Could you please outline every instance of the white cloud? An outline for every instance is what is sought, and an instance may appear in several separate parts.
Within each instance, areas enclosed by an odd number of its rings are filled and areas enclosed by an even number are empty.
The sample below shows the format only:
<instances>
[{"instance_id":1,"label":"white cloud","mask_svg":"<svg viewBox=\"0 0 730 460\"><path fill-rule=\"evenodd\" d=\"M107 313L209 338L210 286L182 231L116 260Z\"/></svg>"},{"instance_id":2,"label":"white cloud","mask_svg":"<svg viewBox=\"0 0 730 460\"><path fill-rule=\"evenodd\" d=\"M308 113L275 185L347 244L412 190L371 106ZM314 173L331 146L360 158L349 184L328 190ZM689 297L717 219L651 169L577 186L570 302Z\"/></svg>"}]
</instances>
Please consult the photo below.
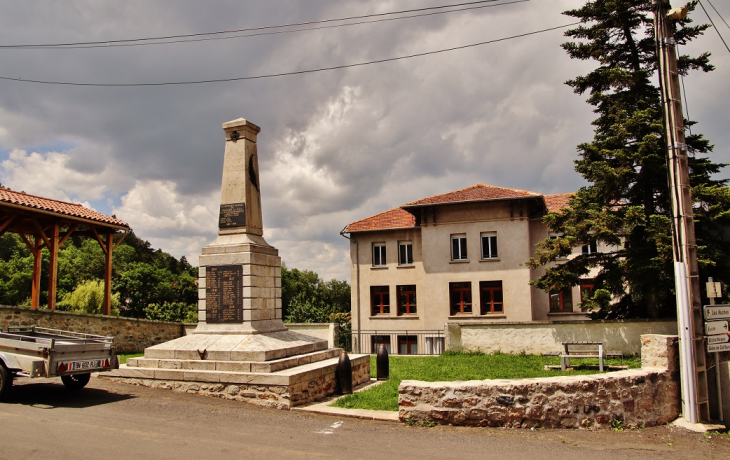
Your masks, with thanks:
<instances>
[{"instance_id":1,"label":"white cloud","mask_svg":"<svg viewBox=\"0 0 730 460\"><path fill-rule=\"evenodd\" d=\"M219 189L205 194L185 195L180 193L176 184L171 181L137 181L127 194L121 197L121 205L114 208L115 215L129 224L138 236L149 241L154 247L158 247L178 257L185 255L191 263L196 263L202 247L214 237L217 230L217 213L220 197Z\"/></svg>"},{"instance_id":2,"label":"white cloud","mask_svg":"<svg viewBox=\"0 0 730 460\"><path fill-rule=\"evenodd\" d=\"M97 172L92 173L79 171L70 167L69 163L78 149L64 152L30 153L24 150L14 149L9 153L8 158L0 163L0 182L11 189L37 195L61 200L78 202L101 199L110 191L110 187L120 182L119 178L115 178L112 167L108 166Z\"/></svg>"}]
</instances>

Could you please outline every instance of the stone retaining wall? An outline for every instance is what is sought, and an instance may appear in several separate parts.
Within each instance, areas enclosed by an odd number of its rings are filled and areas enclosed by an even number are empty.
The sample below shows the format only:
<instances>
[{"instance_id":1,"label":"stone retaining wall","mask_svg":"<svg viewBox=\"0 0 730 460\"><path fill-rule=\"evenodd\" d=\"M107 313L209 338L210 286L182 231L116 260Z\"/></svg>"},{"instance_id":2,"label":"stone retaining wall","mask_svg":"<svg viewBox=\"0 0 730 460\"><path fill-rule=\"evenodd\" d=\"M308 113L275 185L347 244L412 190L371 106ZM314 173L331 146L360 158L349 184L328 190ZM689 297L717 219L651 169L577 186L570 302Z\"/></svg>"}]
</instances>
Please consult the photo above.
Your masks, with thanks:
<instances>
[{"instance_id":1,"label":"stone retaining wall","mask_svg":"<svg viewBox=\"0 0 730 460\"><path fill-rule=\"evenodd\" d=\"M510 380L493 380L458 382L435 382L403 381L399 387L399 417L401 421L412 420L456 425L483 426L569 428L610 428L612 423L624 426L653 426L670 422L680 415L680 402L678 340L676 336L644 335L642 339L642 369L620 371L594 375Z\"/></svg>"},{"instance_id":2,"label":"stone retaining wall","mask_svg":"<svg viewBox=\"0 0 730 460\"><path fill-rule=\"evenodd\" d=\"M277 409L291 409L292 407L320 400L334 393L336 384L335 379L336 363L323 369L302 375L302 380L289 385L235 384L192 382L112 377L102 374L104 378L118 382L174 391L240 401ZM358 355L351 358L353 387L366 382L370 380L370 355Z\"/></svg>"},{"instance_id":3,"label":"stone retaining wall","mask_svg":"<svg viewBox=\"0 0 730 460\"><path fill-rule=\"evenodd\" d=\"M182 323L155 321L140 319L85 314L18 307L0 306L0 328L4 329L9 326L35 326L114 337L117 353L135 353L142 352L145 348L177 338L184 334L184 327Z\"/></svg>"},{"instance_id":4,"label":"stone retaining wall","mask_svg":"<svg viewBox=\"0 0 730 460\"><path fill-rule=\"evenodd\" d=\"M508 354L538 354L563 351L562 342L588 341L604 343L606 351L619 352L625 355L638 355L641 350L641 335L649 334L674 335L678 333L676 320L607 320L603 321L581 320L567 321L537 322L507 322L479 323L472 321L446 323L446 351L480 351L486 353L502 352Z\"/></svg>"}]
</instances>

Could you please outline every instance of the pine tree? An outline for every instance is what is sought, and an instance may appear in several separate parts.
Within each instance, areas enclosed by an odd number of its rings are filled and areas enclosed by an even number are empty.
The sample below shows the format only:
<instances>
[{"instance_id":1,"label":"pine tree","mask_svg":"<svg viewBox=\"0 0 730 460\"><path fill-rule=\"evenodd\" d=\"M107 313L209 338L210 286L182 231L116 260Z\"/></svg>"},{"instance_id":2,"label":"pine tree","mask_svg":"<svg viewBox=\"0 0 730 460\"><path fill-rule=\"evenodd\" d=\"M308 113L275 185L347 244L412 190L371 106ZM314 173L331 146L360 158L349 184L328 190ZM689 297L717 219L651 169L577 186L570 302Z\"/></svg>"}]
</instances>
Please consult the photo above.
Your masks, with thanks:
<instances>
[{"instance_id":1,"label":"pine tree","mask_svg":"<svg viewBox=\"0 0 730 460\"><path fill-rule=\"evenodd\" d=\"M569 255L574 247L599 242L607 245L614 250L580 255L558 265L553 264L533 284L547 291L573 286L596 269L593 297L584 300L582 306L594 309L594 317L615 318L638 317L670 317L675 315L672 246L670 219L671 210L667 174L661 98L656 74L658 63L653 27L652 0L591 0L581 8L564 12L583 23L565 34L575 40L561 45L572 59L595 60L599 66L589 73L566 82L578 95L588 94L587 102L596 108L594 141L579 145L575 168L589 184L574 194L566 210L546 215L545 221L551 231L562 236L539 243L535 256L527 263L534 269ZM730 195L724 181L712 177L726 165L714 163L704 156L712 151L712 146L700 134L689 134L686 139L691 153L690 172L696 209L696 224L702 280L707 275L730 281L728 266L718 262L729 259L721 241L730 210ZM708 52L695 57L679 56L680 73L685 74L690 70L712 71ZM689 18L679 22L675 38L681 46L700 36L708 25L692 26ZM697 1L693 1L686 5L691 12Z\"/></svg>"}]
</instances>

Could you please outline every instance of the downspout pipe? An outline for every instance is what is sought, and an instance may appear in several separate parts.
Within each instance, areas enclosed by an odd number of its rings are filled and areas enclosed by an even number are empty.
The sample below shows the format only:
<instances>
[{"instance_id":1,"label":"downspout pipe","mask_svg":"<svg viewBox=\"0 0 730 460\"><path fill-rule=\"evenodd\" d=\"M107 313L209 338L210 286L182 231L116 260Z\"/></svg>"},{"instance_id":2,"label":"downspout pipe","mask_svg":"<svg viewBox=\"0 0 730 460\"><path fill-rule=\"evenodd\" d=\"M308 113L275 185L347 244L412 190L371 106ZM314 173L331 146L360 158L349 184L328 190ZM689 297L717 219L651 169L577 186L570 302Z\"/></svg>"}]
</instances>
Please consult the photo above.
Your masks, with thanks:
<instances>
[{"instance_id":1,"label":"downspout pipe","mask_svg":"<svg viewBox=\"0 0 730 460\"><path fill-rule=\"evenodd\" d=\"M346 225L340 233L341 236L349 240L355 244L356 248L356 286L356 313L357 325L356 330L359 338L359 335L361 327L360 310L361 310L360 299L360 275L359 252L359 242L351 237L345 235L347 227ZM358 347L360 347L359 339L358 340Z\"/></svg>"}]
</instances>

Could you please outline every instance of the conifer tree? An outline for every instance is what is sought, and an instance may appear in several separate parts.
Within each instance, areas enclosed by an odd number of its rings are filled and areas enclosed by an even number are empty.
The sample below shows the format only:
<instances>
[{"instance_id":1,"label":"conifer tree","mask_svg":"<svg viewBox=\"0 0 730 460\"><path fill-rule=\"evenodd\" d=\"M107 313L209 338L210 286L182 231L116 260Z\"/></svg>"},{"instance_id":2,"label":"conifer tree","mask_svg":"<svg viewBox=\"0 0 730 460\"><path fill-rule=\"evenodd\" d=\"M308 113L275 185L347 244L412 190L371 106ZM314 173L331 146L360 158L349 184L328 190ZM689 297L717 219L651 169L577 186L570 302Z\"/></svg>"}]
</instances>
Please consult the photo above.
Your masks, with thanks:
<instances>
[{"instance_id":1,"label":"conifer tree","mask_svg":"<svg viewBox=\"0 0 730 460\"><path fill-rule=\"evenodd\" d=\"M589 184L572 195L567 210L547 214L545 221L551 231L562 236L539 243L535 256L528 263L533 269L550 264L543 275L532 283L548 292L577 285L582 278L589 277L592 269L597 270L592 298L584 300L582 306L594 309L593 317L608 318L647 317L670 317L676 315L670 218L671 212L661 98L656 74L658 63L653 27L652 0L590 0L583 7L563 13L581 20L582 24L565 34L575 40L561 45L572 59L597 61L598 67L589 73L565 82L579 95L588 95L587 102L596 109L594 140L579 145L575 168ZM722 229L728 222L730 195L724 181L713 177L725 165L714 163L706 157L713 148L701 134L687 134L687 142L690 153L690 169L702 279L709 275L730 282ZM708 25L692 26L690 16L677 24L676 39L681 46L700 36ZM695 57L679 55L680 74L691 70L712 71L708 52ZM581 255L556 265L550 263L569 255L574 247L602 242L609 250ZM697 1L692 1L686 6L692 11Z\"/></svg>"}]
</instances>

